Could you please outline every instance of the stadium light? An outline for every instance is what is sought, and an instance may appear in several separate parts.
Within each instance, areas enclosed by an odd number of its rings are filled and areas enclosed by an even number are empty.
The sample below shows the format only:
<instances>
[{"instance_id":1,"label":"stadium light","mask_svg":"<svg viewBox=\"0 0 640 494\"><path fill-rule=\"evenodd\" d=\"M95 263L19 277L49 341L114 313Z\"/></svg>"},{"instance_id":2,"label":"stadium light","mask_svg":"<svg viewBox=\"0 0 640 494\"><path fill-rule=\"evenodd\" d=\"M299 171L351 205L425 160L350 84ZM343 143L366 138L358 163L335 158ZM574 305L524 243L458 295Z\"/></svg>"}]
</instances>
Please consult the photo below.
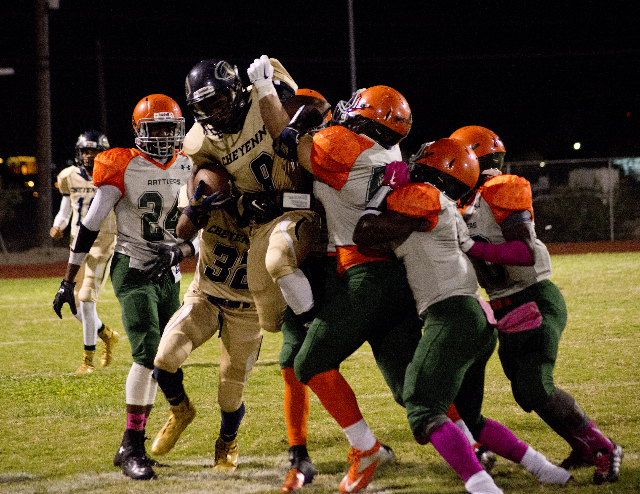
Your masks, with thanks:
<instances>
[{"instance_id":1,"label":"stadium light","mask_svg":"<svg viewBox=\"0 0 640 494\"><path fill-rule=\"evenodd\" d=\"M575 142L573 146L574 150L579 150L581 147L581 143L579 142Z\"/></svg>"}]
</instances>

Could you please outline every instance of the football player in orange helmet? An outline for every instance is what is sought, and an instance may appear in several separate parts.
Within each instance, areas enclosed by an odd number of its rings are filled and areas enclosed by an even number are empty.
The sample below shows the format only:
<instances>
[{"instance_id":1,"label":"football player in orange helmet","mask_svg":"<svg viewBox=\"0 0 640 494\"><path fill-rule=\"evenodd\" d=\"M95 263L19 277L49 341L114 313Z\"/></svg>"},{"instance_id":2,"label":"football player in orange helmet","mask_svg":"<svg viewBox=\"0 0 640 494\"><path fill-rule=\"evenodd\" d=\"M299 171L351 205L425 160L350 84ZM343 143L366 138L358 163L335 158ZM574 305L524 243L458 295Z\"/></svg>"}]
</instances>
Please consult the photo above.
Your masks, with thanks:
<instances>
[{"instance_id":1,"label":"football player in orange helmet","mask_svg":"<svg viewBox=\"0 0 640 494\"><path fill-rule=\"evenodd\" d=\"M405 98L396 90L387 86L376 86L355 92L349 101L342 101L334 109L331 124L312 136L306 132L322 121L322 113L309 108L300 111L281 135L282 145L275 151L290 158L296 155L300 164L315 176L314 193L325 209L330 245L335 246L336 270L341 276L337 295L321 305L318 315L312 323L294 363L296 377L310 387L343 430L351 446L348 457L351 465L340 485L341 492L357 492L368 485L377 467L394 461L394 451L379 442L363 418L352 389L339 371L339 365L367 340L371 344L376 361L397 402L403 403L402 391L405 371L420 338L421 326L403 268L396 262L391 253L358 249L353 240L353 229L367 202L378 191L386 163L402 159L398 143L410 132L412 119L410 108Z\"/></svg>"},{"instance_id":2,"label":"football player in orange helmet","mask_svg":"<svg viewBox=\"0 0 640 494\"><path fill-rule=\"evenodd\" d=\"M518 438L504 425L482 416L481 409L483 399L485 367L494 350L497 339L495 330L488 320L479 299L477 279L469 261L458 245L456 224L461 220L456 201L476 184L479 174L479 164L475 153L456 139L441 139L424 145L409 159L414 171L413 182L395 189L387 196L386 209L378 199L362 214L355 229L354 240L360 248L380 248L390 244L395 255L404 264L418 310L424 322L423 334L413 360L407 368L403 396L410 427L417 442L422 445L430 443L461 477L469 493L501 493L492 478L483 468L465 435L447 416L448 405L453 402L464 421L483 444L504 457L522 465L542 482L564 484L572 478L569 473L553 464Z\"/></svg>"},{"instance_id":3,"label":"football player in orange helmet","mask_svg":"<svg viewBox=\"0 0 640 494\"><path fill-rule=\"evenodd\" d=\"M548 249L535 235L532 193L529 182L522 177L491 173L495 169L500 169L504 158L505 149L502 142L492 130L478 126L467 126L455 131L452 136L477 153L484 162L486 177L477 184L469 198L462 205L464 222L459 227L460 246L471 259L481 285L486 291L498 321L499 357L506 375L510 380L514 397L519 406L527 412L535 411L551 428L571 446L571 453L560 465L567 468L595 465L594 484L618 481L623 449L603 434L571 395L554 384L553 374L561 335L567 322L567 309L562 293L550 279L551 265Z\"/></svg>"},{"instance_id":4,"label":"football player in orange helmet","mask_svg":"<svg viewBox=\"0 0 640 494\"><path fill-rule=\"evenodd\" d=\"M101 228L101 233L92 246L88 257L82 264L76 278L82 283L74 289L76 307L81 310L74 316L82 322L84 347L82 361L75 374L89 374L95 370L93 359L98 335L103 342L100 364L104 367L112 364L114 348L120 335L106 326L97 315L96 305L100 293L107 282L109 268L116 241L115 214L111 213ZM58 186L62 196L60 207L50 231L50 236L57 240L63 237L64 230L68 224L71 230L71 245L78 233L80 222L85 217L96 192L92 179L95 156L110 148L107 137L99 131L92 130L84 132L79 136L75 146L75 165L63 169L57 177Z\"/></svg>"},{"instance_id":5,"label":"football player in orange helmet","mask_svg":"<svg viewBox=\"0 0 640 494\"><path fill-rule=\"evenodd\" d=\"M162 330L180 304L180 260L186 255L192 255L195 249L191 242L178 241L175 231L179 216L178 195L180 187L187 182L192 166L191 160L180 151L184 135L184 121L180 108L172 98L161 94L151 94L141 99L134 108L132 119L136 148L112 148L96 156L92 180L97 190L96 195L73 243L67 269L53 303L54 310L60 317L63 304L68 303L72 312L76 312L73 291L76 275L110 212L115 211L117 227L117 240L110 271L113 288L121 308L125 330L131 345L133 361L126 383L126 403L127 423L122 442L114 459L114 466L120 466L124 474L138 481L154 478L153 461L147 457L144 445L146 422L156 397L157 383L153 377L154 361ZM140 200L146 206L141 209Z\"/></svg>"}]
</instances>

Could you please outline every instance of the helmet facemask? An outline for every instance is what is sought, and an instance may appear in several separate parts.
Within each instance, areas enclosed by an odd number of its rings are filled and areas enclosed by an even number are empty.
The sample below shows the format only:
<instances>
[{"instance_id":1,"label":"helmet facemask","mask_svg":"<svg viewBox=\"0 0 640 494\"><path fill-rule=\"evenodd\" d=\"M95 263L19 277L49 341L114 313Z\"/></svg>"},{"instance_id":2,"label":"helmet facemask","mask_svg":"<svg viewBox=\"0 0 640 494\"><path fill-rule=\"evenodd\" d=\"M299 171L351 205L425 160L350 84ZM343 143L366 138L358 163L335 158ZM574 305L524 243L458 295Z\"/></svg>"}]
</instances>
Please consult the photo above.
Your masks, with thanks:
<instances>
[{"instance_id":1,"label":"helmet facemask","mask_svg":"<svg viewBox=\"0 0 640 494\"><path fill-rule=\"evenodd\" d=\"M179 153L182 148L185 135L185 125L184 118L175 118L173 114L168 112L154 114L154 118L142 118L138 120L135 131L136 135L135 143L138 148L147 155L160 158L171 157Z\"/></svg>"},{"instance_id":2,"label":"helmet facemask","mask_svg":"<svg viewBox=\"0 0 640 494\"><path fill-rule=\"evenodd\" d=\"M195 121L200 123L207 135L221 136L226 133L236 133L240 131L243 118L246 114L247 106L247 93L242 84L237 67L223 60L208 59L200 62L194 66L185 81L185 89L187 104L193 115Z\"/></svg>"},{"instance_id":3,"label":"helmet facemask","mask_svg":"<svg viewBox=\"0 0 640 494\"><path fill-rule=\"evenodd\" d=\"M91 178L93 170L95 157L103 151L107 150L110 146L106 136L98 131L87 131L80 135L75 146L75 164L80 168L82 168Z\"/></svg>"}]
</instances>

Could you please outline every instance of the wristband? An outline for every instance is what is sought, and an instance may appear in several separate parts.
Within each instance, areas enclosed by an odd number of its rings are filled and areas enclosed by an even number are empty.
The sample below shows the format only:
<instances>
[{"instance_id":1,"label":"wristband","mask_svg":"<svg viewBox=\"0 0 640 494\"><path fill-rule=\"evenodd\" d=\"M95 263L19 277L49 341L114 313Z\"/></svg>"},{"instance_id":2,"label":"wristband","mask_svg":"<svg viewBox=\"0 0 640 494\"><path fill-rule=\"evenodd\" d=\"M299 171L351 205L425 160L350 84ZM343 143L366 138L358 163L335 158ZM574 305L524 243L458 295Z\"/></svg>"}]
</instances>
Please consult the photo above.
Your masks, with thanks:
<instances>
[{"instance_id":1,"label":"wristband","mask_svg":"<svg viewBox=\"0 0 640 494\"><path fill-rule=\"evenodd\" d=\"M274 95L275 97L279 97L271 80L263 79L262 80L256 81L254 85L257 91L259 100L269 95Z\"/></svg>"}]
</instances>

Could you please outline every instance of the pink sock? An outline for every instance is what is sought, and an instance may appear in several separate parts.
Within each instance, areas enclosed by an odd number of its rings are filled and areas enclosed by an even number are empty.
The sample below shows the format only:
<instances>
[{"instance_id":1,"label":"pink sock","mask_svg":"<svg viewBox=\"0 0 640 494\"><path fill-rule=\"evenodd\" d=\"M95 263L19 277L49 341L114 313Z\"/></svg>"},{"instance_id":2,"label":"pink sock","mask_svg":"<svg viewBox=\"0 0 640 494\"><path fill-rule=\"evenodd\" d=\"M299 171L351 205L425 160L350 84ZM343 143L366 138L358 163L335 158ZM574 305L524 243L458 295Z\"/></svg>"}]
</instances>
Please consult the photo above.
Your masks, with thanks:
<instances>
[{"instance_id":1,"label":"pink sock","mask_svg":"<svg viewBox=\"0 0 640 494\"><path fill-rule=\"evenodd\" d=\"M578 433L574 434L575 437L579 439L588 446L592 453L600 449L605 449L610 452L614 449L613 443L603 435L601 431L597 427L591 419L588 426L585 429Z\"/></svg>"},{"instance_id":2,"label":"pink sock","mask_svg":"<svg viewBox=\"0 0 640 494\"><path fill-rule=\"evenodd\" d=\"M145 428L145 424L146 420L145 414L137 414L127 413L127 422L126 429L142 430Z\"/></svg>"},{"instance_id":3,"label":"pink sock","mask_svg":"<svg viewBox=\"0 0 640 494\"><path fill-rule=\"evenodd\" d=\"M493 452L507 459L519 464L528 448L527 444L516 436L511 430L502 424L490 419L486 419L485 425L480 434L479 442Z\"/></svg>"},{"instance_id":4,"label":"pink sock","mask_svg":"<svg viewBox=\"0 0 640 494\"><path fill-rule=\"evenodd\" d=\"M475 474L483 470L469 442L463 432L453 422L446 422L434 430L429 439L437 451L445 460L460 476L465 483Z\"/></svg>"}]
</instances>

